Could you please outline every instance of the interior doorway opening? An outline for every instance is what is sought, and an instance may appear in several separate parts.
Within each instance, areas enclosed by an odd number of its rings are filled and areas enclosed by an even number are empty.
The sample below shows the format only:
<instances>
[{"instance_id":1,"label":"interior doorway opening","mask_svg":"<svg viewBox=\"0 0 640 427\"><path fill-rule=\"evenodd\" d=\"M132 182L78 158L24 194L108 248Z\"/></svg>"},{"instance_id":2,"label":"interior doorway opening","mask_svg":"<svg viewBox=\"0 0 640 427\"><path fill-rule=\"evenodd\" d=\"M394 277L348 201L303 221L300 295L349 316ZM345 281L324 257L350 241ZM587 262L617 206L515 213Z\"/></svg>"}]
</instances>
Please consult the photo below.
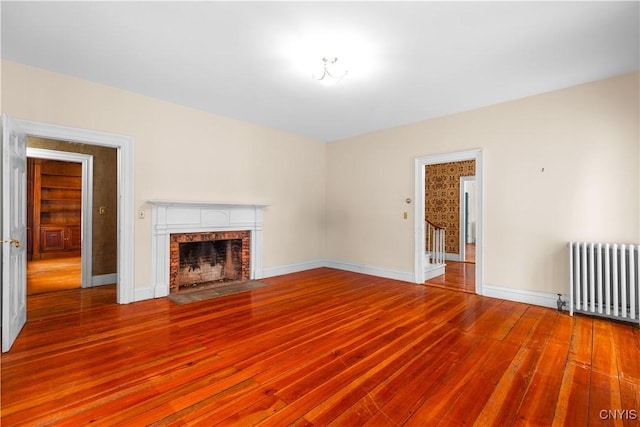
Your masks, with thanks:
<instances>
[{"instance_id":1,"label":"interior doorway opening","mask_svg":"<svg viewBox=\"0 0 640 427\"><path fill-rule=\"evenodd\" d=\"M92 243L93 155L49 149L40 147L60 148L63 142L27 137L27 295L69 289L92 286Z\"/></svg>"},{"instance_id":2,"label":"interior doorway opening","mask_svg":"<svg viewBox=\"0 0 640 427\"><path fill-rule=\"evenodd\" d=\"M113 283L117 284L117 302L121 304L129 303L135 301L135 291L133 277L133 220L134 216L133 199L133 137L96 131L22 120L12 120L18 130L26 136L32 148L40 148L48 150L65 151L67 156L81 155L94 157L93 170L95 177L93 181L101 184L93 186L90 180L93 191L86 193L92 195L92 199L87 199L86 204L90 213L83 217L84 232L91 233L82 252L91 263L91 268L83 266L83 286L89 287ZM107 256L99 251L104 248L107 241L111 242L110 262L115 265L115 269L96 269L96 259ZM114 220L113 232L101 238L101 227L95 227L95 222L105 220L109 215ZM102 188L102 183L108 180L108 175L115 188L107 198L95 189ZM105 153L109 153L111 167L98 169L99 160ZM96 244L97 239L102 243Z\"/></svg>"},{"instance_id":3,"label":"interior doorway opening","mask_svg":"<svg viewBox=\"0 0 640 427\"><path fill-rule=\"evenodd\" d=\"M103 147L115 148L117 167L117 201L116 254L117 271L115 275L117 298L118 304L126 304L135 301L135 290L133 278L134 253L133 200L133 138L128 136L17 119L2 114L2 150L3 164L7 167L2 169L2 229L3 239L9 244L2 251L2 352L9 351L27 321L27 280L27 261L26 250L27 232L26 215L27 193L26 188L27 136Z\"/></svg>"},{"instance_id":4,"label":"interior doorway opening","mask_svg":"<svg viewBox=\"0 0 640 427\"><path fill-rule=\"evenodd\" d=\"M27 267L26 244L21 243L27 241L26 206L27 202L26 187L27 137L42 138L101 147L115 148L117 168L117 194L116 261L115 286L118 304L125 304L135 301L135 289L133 277L134 248L133 167L133 138L128 136L17 119L3 113L2 124L3 165L8 166L2 170L3 179L2 190L3 205L2 212L2 235L9 245L3 246L2 279L2 352L9 351L27 321L27 280Z\"/></svg>"},{"instance_id":5,"label":"interior doorway opening","mask_svg":"<svg viewBox=\"0 0 640 427\"><path fill-rule=\"evenodd\" d=\"M415 231L415 282L421 284L425 283L424 269L425 237L425 218L427 198L426 179L426 166L469 161L475 161L475 173L476 195L475 206L476 210L475 239L475 264L463 262L465 258L460 256L462 252L446 254L446 262L449 269L449 276L455 275L459 277L447 277L447 270L445 266L445 274L429 281L430 283L434 280L452 284L461 279L459 275L464 275L468 279L465 286L470 287L478 294L482 295L482 176L483 172L482 157L482 149L439 155L419 157L415 161ZM464 219L464 211L459 208L449 213L456 227L460 227L459 217ZM462 237L456 236L455 246L459 246L460 238L463 242L467 230L463 230ZM458 203L458 191L454 191L454 197ZM464 251L466 246L458 249ZM455 177L457 183L460 177Z\"/></svg>"},{"instance_id":6,"label":"interior doorway opening","mask_svg":"<svg viewBox=\"0 0 640 427\"><path fill-rule=\"evenodd\" d=\"M118 189L117 174L117 152L116 148L96 146L88 144L27 136L27 164L28 176L27 207L28 242L27 293L31 294L80 287L84 288L117 283L117 228L118 218L117 193Z\"/></svg>"},{"instance_id":7,"label":"interior doorway opening","mask_svg":"<svg viewBox=\"0 0 640 427\"><path fill-rule=\"evenodd\" d=\"M118 303L123 304L135 301L135 289L133 277L134 246L133 172L133 137L16 119L4 114L2 118L3 165L8 165L3 169L2 234L7 238L8 247L3 247L2 276L3 280L2 293L2 352L9 351L27 320L26 297L26 246L20 242L27 242L26 205L26 141L28 136L102 147L110 147L115 149L117 161L117 228L116 243L117 249L115 278Z\"/></svg>"}]
</instances>

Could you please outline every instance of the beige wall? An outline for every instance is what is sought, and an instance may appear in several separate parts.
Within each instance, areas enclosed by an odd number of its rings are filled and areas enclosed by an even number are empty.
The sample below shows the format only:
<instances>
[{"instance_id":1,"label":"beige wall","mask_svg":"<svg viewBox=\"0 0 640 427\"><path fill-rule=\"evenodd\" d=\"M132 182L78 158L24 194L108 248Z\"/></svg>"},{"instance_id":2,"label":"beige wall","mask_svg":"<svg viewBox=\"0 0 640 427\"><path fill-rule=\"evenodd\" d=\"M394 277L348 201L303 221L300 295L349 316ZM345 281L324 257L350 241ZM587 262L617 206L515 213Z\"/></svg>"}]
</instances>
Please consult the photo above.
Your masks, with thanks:
<instances>
[{"instance_id":1,"label":"beige wall","mask_svg":"<svg viewBox=\"0 0 640 427\"><path fill-rule=\"evenodd\" d=\"M145 203L150 199L250 203L268 203L264 218L264 268L278 267L322 258L324 253L324 232L326 153L325 143L242 122L221 117L109 87L7 61L2 61L2 111L16 118L129 135L134 137L135 208L147 209L146 220L135 219L135 286L143 288L151 284L151 223L150 206Z\"/></svg>"},{"instance_id":2,"label":"beige wall","mask_svg":"<svg viewBox=\"0 0 640 427\"><path fill-rule=\"evenodd\" d=\"M566 242L572 239L619 242L639 242L639 73L619 77L400 127L329 143L327 157L327 258L345 262L358 263L407 272L413 271L414 231L413 209L409 209L410 220L402 220L402 212L408 209L403 199L414 195L414 161L416 157L482 148L484 159L484 265L483 284L549 292L566 292L567 270Z\"/></svg>"},{"instance_id":3,"label":"beige wall","mask_svg":"<svg viewBox=\"0 0 640 427\"><path fill-rule=\"evenodd\" d=\"M270 204L265 213L264 242L264 268L325 259L414 273L414 208L404 200L414 196L414 158L479 148L484 149L484 284L552 292L566 292L566 242L573 239L637 243L640 237L639 115L639 73L620 77L325 144L297 136L214 115L81 80L4 61L2 65L2 111L17 118L130 135L135 138L135 209L149 209L145 202L151 199L197 200ZM151 225L149 214L145 220L135 220L135 276L137 287L149 286Z\"/></svg>"}]
</instances>

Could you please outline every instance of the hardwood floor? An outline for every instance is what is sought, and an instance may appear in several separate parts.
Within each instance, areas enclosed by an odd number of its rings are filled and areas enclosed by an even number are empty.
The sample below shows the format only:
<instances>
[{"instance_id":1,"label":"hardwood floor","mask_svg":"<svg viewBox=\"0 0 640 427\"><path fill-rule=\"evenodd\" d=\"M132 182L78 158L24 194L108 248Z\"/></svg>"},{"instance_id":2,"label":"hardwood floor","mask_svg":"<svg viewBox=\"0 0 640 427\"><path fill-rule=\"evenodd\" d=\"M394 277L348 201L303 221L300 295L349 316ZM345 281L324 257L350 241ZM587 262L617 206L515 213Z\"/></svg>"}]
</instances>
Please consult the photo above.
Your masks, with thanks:
<instances>
[{"instance_id":1,"label":"hardwood floor","mask_svg":"<svg viewBox=\"0 0 640 427\"><path fill-rule=\"evenodd\" d=\"M117 306L114 286L36 295L31 300L26 327L10 352L2 356L2 425L177 425L307 425L426 426L497 425L616 425L612 420L601 420L601 410L640 410L640 335L637 327L589 317L570 317L550 309L325 268L262 280L271 286L188 305L177 305L164 298ZM638 425L634 419L617 424Z\"/></svg>"},{"instance_id":2,"label":"hardwood floor","mask_svg":"<svg viewBox=\"0 0 640 427\"><path fill-rule=\"evenodd\" d=\"M473 263L477 262L476 261L476 246L475 242L470 244L466 244L465 247L465 258L464 262Z\"/></svg>"},{"instance_id":3,"label":"hardwood floor","mask_svg":"<svg viewBox=\"0 0 640 427\"><path fill-rule=\"evenodd\" d=\"M31 295L48 292L70 289L76 289L81 287L81 257L67 257L28 261L27 266L27 295Z\"/></svg>"},{"instance_id":4,"label":"hardwood floor","mask_svg":"<svg viewBox=\"0 0 640 427\"><path fill-rule=\"evenodd\" d=\"M446 261L445 274L428 280L425 283L426 285L440 287L445 289L454 290L471 293L476 293L475 280L475 264L464 262Z\"/></svg>"}]
</instances>

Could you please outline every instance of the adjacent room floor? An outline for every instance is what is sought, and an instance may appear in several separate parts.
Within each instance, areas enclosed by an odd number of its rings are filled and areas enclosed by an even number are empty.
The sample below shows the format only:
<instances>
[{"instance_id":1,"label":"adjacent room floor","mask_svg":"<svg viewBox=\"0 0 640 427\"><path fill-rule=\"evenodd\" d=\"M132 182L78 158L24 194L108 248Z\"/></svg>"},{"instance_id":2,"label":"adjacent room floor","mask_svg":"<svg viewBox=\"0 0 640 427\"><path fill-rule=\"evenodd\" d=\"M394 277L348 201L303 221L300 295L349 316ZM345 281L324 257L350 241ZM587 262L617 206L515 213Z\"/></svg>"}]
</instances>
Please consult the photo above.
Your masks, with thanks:
<instances>
[{"instance_id":1,"label":"adjacent room floor","mask_svg":"<svg viewBox=\"0 0 640 427\"><path fill-rule=\"evenodd\" d=\"M27 295L31 295L69 289L76 289L81 287L81 257L77 256L28 261L27 266Z\"/></svg>"}]
</instances>

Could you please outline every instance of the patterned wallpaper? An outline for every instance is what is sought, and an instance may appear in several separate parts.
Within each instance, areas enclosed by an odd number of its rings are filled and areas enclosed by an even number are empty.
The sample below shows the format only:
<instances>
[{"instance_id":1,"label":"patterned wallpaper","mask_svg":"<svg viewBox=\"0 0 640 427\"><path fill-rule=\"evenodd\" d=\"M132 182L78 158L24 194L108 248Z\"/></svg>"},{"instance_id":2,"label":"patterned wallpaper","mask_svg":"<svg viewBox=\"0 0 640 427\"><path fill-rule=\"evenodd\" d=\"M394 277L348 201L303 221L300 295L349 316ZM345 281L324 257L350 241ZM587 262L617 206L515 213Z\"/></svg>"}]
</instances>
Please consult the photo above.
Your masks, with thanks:
<instances>
[{"instance_id":1,"label":"patterned wallpaper","mask_svg":"<svg viewBox=\"0 0 640 427\"><path fill-rule=\"evenodd\" d=\"M459 254L460 212L460 176L475 176L475 160L453 162L426 166L425 181L425 218L436 225L446 228L445 247L446 253Z\"/></svg>"}]
</instances>

